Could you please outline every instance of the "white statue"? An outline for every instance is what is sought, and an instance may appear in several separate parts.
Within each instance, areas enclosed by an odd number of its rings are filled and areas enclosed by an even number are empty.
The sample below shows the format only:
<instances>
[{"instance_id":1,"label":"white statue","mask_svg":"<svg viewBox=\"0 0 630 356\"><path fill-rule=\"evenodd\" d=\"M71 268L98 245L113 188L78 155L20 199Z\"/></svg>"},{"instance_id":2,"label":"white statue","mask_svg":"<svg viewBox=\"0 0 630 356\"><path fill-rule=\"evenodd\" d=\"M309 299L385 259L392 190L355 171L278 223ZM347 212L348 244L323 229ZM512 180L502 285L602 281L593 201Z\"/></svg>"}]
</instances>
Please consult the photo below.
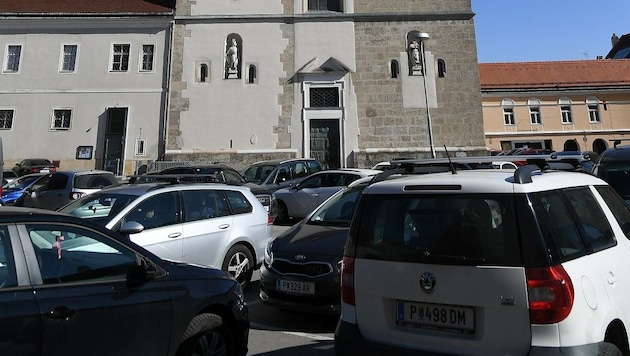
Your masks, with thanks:
<instances>
[{"instance_id":1,"label":"white statue","mask_svg":"<svg viewBox=\"0 0 630 356\"><path fill-rule=\"evenodd\" d=\"M414 41L409 44L409 53L411 61L413 66L421 65L420 58L420 44L416 41Z\"/></svg>"},{"instance_id":2,"label":"white statue","mask_svg":"<svg viewBox=\"0 0 630 356\"><path fill-rule=\"evenodd\" d=\"M239 61L238 56L238 50L237 43L236 39L232 39L232 43L230 47L228 49L226 53L226 57L227 69L232 71L237 70L238 62Z\"/></svg>"}]
</instances>

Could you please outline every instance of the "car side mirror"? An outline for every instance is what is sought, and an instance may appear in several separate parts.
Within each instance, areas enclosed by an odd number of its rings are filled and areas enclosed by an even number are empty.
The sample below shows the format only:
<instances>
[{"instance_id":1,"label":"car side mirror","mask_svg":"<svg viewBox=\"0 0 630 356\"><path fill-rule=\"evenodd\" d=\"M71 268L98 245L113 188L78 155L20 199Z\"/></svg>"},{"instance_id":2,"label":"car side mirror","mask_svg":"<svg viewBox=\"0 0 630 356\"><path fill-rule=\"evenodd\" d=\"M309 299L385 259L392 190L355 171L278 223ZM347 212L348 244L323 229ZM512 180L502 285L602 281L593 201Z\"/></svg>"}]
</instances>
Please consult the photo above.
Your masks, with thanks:
<instances>
[{"instance_id":1,"label":"car side mirror","mask_svg":"<svg viewBox=\"0 0 630 356\"><path fill-rule=\"evenodd\" d=\"M120 233L125 235L129 235L139 233L143 231L144 230L144 226L138 222L134 221L131 221L124 223L118 231Z\"/></svg>"},{"instance_id":2,"label":"car side mirror","mask_svg":"<svg viewBox=\"0 0 630 356\"><path fill-rule=\"evenodd\" d=\"M157 268L153 262L145 258L140 258L139 264L135 266L128 272L126 277L127 281L127 288L134 288L140 285L146 281L152 279L156 276L157 272Z\"/></svg>"}]
</instances>

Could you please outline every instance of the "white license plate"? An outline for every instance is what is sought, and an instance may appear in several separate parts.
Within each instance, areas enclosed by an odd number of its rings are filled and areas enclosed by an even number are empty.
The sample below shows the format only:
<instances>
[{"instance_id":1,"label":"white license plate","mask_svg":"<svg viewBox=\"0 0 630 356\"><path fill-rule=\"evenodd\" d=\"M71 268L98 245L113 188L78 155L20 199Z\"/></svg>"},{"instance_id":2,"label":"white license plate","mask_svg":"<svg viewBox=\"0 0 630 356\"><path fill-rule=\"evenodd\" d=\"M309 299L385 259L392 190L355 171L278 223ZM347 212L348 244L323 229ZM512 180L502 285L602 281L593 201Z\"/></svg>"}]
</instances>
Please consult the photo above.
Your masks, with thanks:
<instances>
[{"instance_id":1,"label":"white license plate","mask_svg":"<svg viewBox=\"0 0 630 356\"><path fill-rule=\"evenodd\" d=\"M315 284L313 283L282 280L278 279L276 283L276 289L283 292L299 294L306 294L311 295L315 294Z\"/></svg>"},{"instance_id":2,"label":"white license plate","mask_svg":"<svg viewBox=\"0 0 630 356\"><path fill-rule=\"evenodd\" d=\"M397 312L396 323L400 326L407 326L468 334L474 334L474 308L468 307L412 302L397 300Z\"/></svg>"},{"instance_id":3,"label":"white license plate","mask_svg":"<svg viewBox=\"0 0 630 356\"><path fill-rule=\"evenodd\" d=\"M46 174L50 173L50 170L48 169L42 169L38 172Z\"/></svg>"}]
</instances>

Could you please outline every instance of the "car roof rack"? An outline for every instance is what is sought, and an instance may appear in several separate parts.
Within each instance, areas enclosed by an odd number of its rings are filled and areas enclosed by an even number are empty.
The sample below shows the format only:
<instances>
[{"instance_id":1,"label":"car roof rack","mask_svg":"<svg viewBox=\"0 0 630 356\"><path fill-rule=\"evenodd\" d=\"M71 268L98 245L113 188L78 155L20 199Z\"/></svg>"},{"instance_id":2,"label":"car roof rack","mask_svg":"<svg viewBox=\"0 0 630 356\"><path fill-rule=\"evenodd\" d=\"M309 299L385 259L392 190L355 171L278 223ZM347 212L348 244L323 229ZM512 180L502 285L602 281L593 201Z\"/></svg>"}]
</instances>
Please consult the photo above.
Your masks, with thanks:
<instances>
[{"instance_id":1,"label":"car roof rack","mask_svg":"<svg viewBox=\"0 0 630 356\"><path fill-rule=\"evenodd\" d=\"M630 141L630 139L610 139L609 141L613 142L613 147L615 148L624 141Z\"/></svg>"},{"instance_id":2,"label":"car roof rack","mask_svg":"<svg viewBox=\"0 0 630 356\"><path fill-rule=\"evenodd\" d=\"M393 175L425 174L449 171L454 174L457 174L458 168L469 167L466 170L474 169L475 165L479 165L477 169L484 168L490 169L492 164L498 162L525 162L525 164L517 168L514 173L514 182L519 184L532 183L531 175L534 171L561 170L581 172L586 172L580 163L589 161L589 156L587 153L572 155L557 155L553 153L546 155L478 156L448 158L396 160L391 162L393 168L375 176L370 184L382 181Z\"/></svg>"},{"instance_id":3,"label":"car roof rack","mask_svg":"<svg viewBox=\"0 0 630 356\"><path fill-rule=\"evenodd\" d=\"M128 183L133 184L146 183L161 182L173 184L188 183L220 183L215 174L143 174L141 175L134 175L129 177Z\"/></svg>"}]
</instances>

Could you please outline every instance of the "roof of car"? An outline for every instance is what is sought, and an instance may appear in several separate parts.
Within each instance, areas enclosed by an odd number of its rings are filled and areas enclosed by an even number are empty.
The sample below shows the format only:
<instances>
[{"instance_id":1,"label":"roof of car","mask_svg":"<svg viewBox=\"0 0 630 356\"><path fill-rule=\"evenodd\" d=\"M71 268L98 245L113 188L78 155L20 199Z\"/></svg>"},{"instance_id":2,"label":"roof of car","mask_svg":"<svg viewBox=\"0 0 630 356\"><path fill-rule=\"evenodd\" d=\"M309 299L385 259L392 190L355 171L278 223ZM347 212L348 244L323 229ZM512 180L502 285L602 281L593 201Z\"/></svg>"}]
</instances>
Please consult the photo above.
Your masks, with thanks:
<instances>
[{"instance_id":1,"label":"roof of car","mask_svg":"<svg viewBox=\"0 0 630 356\"><path fill-rule=\"evenodd\" d=\"M253 165L275 165L283 163L291 162L296 161L304 161L319 162L315 159L311 158L294 158L292 159L276 159L259 161L252 164Z\"/></svg>"},{"instance_id":2,"label":"roof of car","mask_svg":"<svg viewBox=\"0 0 630 356\"><path fill-rule=\"evenodd\" d=\"M59 174L59 173L63 174L74 175L81 174L79 175L88 174L109 174L114 175L113 172L101 170L58 170L53 173Z\"/></svg>"},{"instance_id":3,"label":"roof of car","mask_svg":"<svg viewBox=\"0 0 630 356\"><path fill-rule=\"evenodd\" d=\"M600 162L603 162L619 160L630 160L630 145L626 145L622 146L618 146L611 148L609 148L600 154Z\"/></svg>"},{"instance_id":4,"label":"roof of car","mask_svg":"<svg viewBox=\"0 0 630 356\"><path fill-rule=\"evenodd\" d=\"M391 194L417 191L446 193L451 192L460 194L468 192L483 193L525 193L588 185L607 185L607 183L599 178L587 173L558 171L553 170L543 172L537 171L531 172L531 183L517 183L515 171L491 169L481 169L477 170L465 170L459 171L455 174L449 172L415 175L404 175L372 184L365 192Z\"/></svg>"},{"instance_id":5,"label":"roof of car","mask_svg":"<svg viewBox=\"0 0 630 356\"><path fill-rule=\"evenodd\" d=\"M249 187L245 186L229 185L221 183L209 183L187 182L179 182L175 183L169 182L149 182L145 183L136 183L117 185L119 186L108 187L101 190L100 193L120 194L129 195L135 195L140 196L152 190L179 190L202 189L240 190L241 191L251 191Z\"/></svg>"}]
</instances>

